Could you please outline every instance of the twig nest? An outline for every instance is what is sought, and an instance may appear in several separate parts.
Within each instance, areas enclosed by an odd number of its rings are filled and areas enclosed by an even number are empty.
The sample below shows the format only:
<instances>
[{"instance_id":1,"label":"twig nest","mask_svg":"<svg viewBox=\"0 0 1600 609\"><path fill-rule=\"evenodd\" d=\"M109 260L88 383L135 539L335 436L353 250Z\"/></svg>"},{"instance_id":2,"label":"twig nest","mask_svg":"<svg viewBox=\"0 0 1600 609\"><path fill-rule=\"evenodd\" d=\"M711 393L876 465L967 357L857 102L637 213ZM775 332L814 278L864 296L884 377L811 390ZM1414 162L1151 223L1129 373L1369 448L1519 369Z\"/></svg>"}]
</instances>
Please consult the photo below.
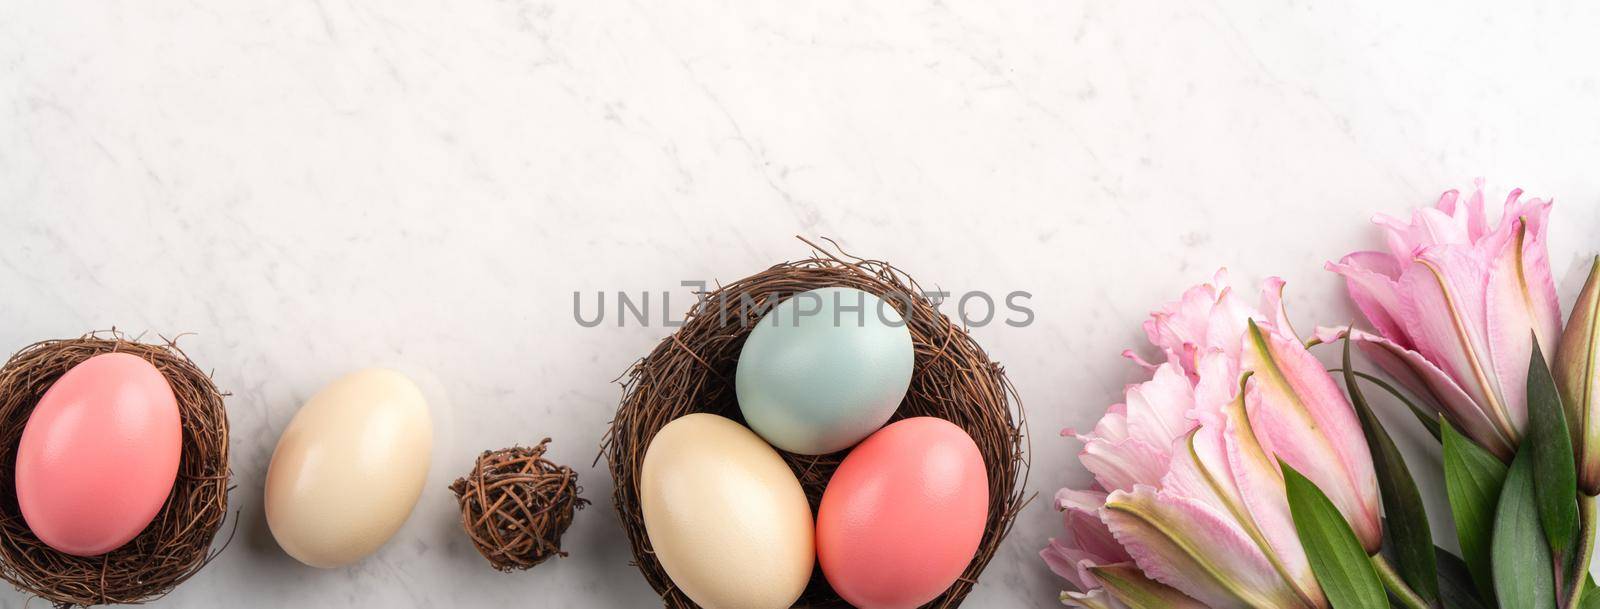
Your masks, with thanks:
<instances>
[{"instance_id":1,"label":"twig nest","mask_svg":"<svg viewBox=\"0 0 1600 609\"><path fill-rule=\"evenodd\" d=\"M507 572L532 568L554 556L567 556L560 546L561 537L571 524L576 511L590 503L581 496L576 473L568 466L555 464L544 457L550 439L546 438L534 447L514 447L481 453L468 476L457 479L450 488L457 497L462 515L462 526L476 548L496 570Z\"/></svg>"},{"instance_id":2,"label":"twig nest","mask_svg":"<svg viewBox=\"0 0 1600 609\"><path fill-rule=\"evenodd\" d=\"M888 263L827 252L813 245L818 251L812 258L780 264L701 295L679 328L624 374L624 395L602 446L614 483L614 504L631 543L635 563L668 608L696 608L694 601L677 588L656 557L645 528L640 502L641 472L645 453L656 433L672 421L687 414L705 412L743 421L736 396L734 379L742 346L764 311L794 294L825 287L851 287L873 294L895 307L910 329L915 357L910 387L890 421L925 415L944 419L961 428L975 441L983 458L989 486L987 518L977 553L957 580L923 609L958 607L1003 541L1026 498L1025 481L1028 469L1024 412L1000 364L994 363L966 331L944 315L914 280ZM805 490L814 515L830 477L848 451L812 456L779 451ZM796 607L845 605L818 568Z\"/></svg>"},{"instance_id":3,"label":"twig nest","mask_svg":"<svg viewBox=\"0 0 1600 609\"><path fill-rule=\"evenodd\" d=\"M222 550L211 545L226 516L230 473L228 461L229 429L223 398L207 374L193 364L174 342L151 344L128 340L114 331L75 339L38 342L15 353L0 371L0 576L24 593L35 595L60 607L140 603L164 596L201 569ZM16 457L22 432L40 399L64 373L93 356L114 352L129 353L150 362L166 378L178 403L181 426L181 444L178 473L170 494L154 520L130 542L108 553L91 557L72 556L50 548L29 529L18 506L15 482Z\"/></svg>"}]
</instances>

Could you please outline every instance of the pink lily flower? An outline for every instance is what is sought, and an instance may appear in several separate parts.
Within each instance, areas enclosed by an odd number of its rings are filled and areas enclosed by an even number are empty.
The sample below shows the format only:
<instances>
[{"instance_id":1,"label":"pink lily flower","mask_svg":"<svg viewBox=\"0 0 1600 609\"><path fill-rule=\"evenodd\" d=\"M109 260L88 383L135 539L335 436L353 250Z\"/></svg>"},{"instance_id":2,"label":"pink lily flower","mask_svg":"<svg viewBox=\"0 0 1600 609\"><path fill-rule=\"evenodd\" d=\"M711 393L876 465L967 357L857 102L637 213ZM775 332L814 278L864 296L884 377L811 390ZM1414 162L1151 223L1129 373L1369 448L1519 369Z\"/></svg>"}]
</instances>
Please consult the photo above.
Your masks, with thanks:
<instances>
[{"instance_id":1,"label":"pink lily flower","mask_svg":"<svg viewBox=\"0 0 1600 609\"><path fill-rule=\"evenodd\" d=\"M1525 386L1533 333L1546 357L1554 357L1561 330L1561 314L1548 258L1546 232L1550 202L1537 199L1520 200L1521 190L1510 192L1497 226L1488 225L1481 179L1472 195L1463 201L1455 190L1444 193L1434 207L1416 209L1408 221L1380 214L1372 220L1386 231L1388 252L1357 251L1326 267L1345 277L1349 294L1378 334L1354 330L1349 334L1366 356L1467 436L1505 460L1513 454L1527 421ZM1344 334L1342 329L1318 329L1318 340L1335 340Z\"/></svg>"},{"instance_id":2,"label":"pink lily flower","mask_svg":"<svg viewBox=\"0 0 1600 609\"><path fill-rule=\"evenodd\" d=\"M1088 490L1062 489L1055 502L1064 515L1065 533L1040 552L1047 565L1077 588L1060 597L1065 605L1095 609L1120 609L1127 599L1161 599L1163 606L1268 609L1328 607L1291 521L1279 459L1304 473L1336 503L1369 553L1378 551L1382 538L1377 485L1370 456L1353 410L1330 376L1294 335L1281 309L1281 280L1269 279L1259 309L1243 301L1227 287L1224 271L1211 282L1189 289L1180 300L1154 313L1144 326L1150 341L1167 355L1165 363L1151 364L1128 354L1153 372L1150 380L1127 387L1124 403L1112 405L1091 432L1064 431L1084 442L1080 459L1096 480Z\"/></svg>"}]
</instances>

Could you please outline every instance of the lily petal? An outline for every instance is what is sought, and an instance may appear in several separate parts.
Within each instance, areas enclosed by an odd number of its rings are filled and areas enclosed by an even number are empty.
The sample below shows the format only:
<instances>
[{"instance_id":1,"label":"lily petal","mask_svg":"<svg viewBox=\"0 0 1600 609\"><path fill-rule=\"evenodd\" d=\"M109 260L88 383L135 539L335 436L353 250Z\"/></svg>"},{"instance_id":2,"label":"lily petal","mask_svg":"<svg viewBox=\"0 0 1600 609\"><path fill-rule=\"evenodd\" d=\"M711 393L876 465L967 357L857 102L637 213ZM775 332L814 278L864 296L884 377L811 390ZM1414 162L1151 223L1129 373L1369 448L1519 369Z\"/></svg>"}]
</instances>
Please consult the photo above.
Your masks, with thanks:
<instances>
[{"instance_id":1,"label":"lily petal","mask_svg":"<svg viewBox=\"0 0 1600 609\"><path fill-rule=\"evenodd\" d=\"M1068 501L1058 501L1057 506L1063 513L1067 537L1063 540L1063 544L1075 548L1094 560L1095 564L1108 564L1130 560L1129 556L1099 518L1098 513L1104 503L1106 495L1101 492L1099 501L1091 505L1081 505Z\"/></svg>"},{"instance_id":2,"label":"lily petal","mask_svg":"<svg viewBox=\"0 0 1600 609\"><path fill-rule=\"evenodd\" d=\"M1156 367L1152 380L1129 387L1126 393L1127 432L1129 437L1140 440L1154 446L1170 445L1174 440L1186 434L1194 423L1185 417L1194 402L1194 389L1184 371L1175 362L1168 362Z\"/></svg>"},{"instance_id":3,"label":"lily petal","mask_svg":"<svg viewBox=\"0 0 1600 609\"><path fill-rule=\"evenodd\" d=\"M1522 259L1523 273L1535 320L1534 328L1540 339L1541 345L1550 344L1554 345L1560 336L1562 316L1548 253L1547 238L1548 217L1553 203L1546 200L1532 199L1525 203L1519 213L1526 228Z\"/></svg>"},{"instance_id":4,"label":"lily petal","mask_svg":"<svg viewBox=\"0 0 1600 609\"><path fill-rule=\"evenodd\" d=\"M1520 220L1512 220L1514 235L1501 241L1497 251L1487 252L1489 265L1485 294L1488 353L1497 384L1502 388L1526 387L1529 361L1532 351L1531 327L1545 354L1554 355L1554 336L1540 337L1534 322L1533 304L1524 281L1522 257L1525 230ZM1517 429L1525 428L1527 418L1526 391L1503 390L1504 407L1512 426Z\"/></svg>"},{"instance_id":5,"label":"lily petal","mask_svg":"<svg viewBox=\"0 0 1600 609\"><path fill-rule=\"evenodd\" d=\"M1261 293L1261 301L1260 310L1265 317L1263 321L1275 330L1287 336L1298 338L1290 321L1283 303L1283 291L1285 283L1281 278L1275 276L1266 278Z\"/></svg>"},{"instance_id":6,"label":"lily petal","mask_svg":"<svg viewBox=\"0 0 1600 609\"><path fill-rule=\"evenodd\" d=\"M1058 490L1054 498L1055 507L1059 510L1075 510L1098 514L1099 509L1104 505L1108 493L1094 490L1079 490L1063 488Z\"/></svg>"},{"instance_id":7,"label":"lily petal","mask_svg":"<svg viewBox=\"0 0 1600 609\"><path fill-rule=\"evenodd\" d=\"M1293 523L1280 470L1276 469L1269 452L1251 428L1241 399L1230 405L1220 434L1213 447L1201 451L1208 470L1233 477L1230 485L1238 495L1233 500L1241 520L1251 524L1250 533L1256 537L1280 575L1291 583L1303 599L1316 606L1325 606L1327 602L1310 566L1309 560ZM1214 454L1221 451L1220 460Z\"/></svg>"},{"instance_id":8,"label":"lily petal","mask_svg":"<svg viewBox=\"0 0 1600 609\"><path fill-rule=\"evenodd\" d=\"M1301 596L1319 606L1326 603L1293 525L1288 509L1282 479L1245 428L1230 423L1242 418L1242 410L1234 409L1238 416L1213 417L1193 432L1184 443L1174 448L1173 463L1162 483L1162 491L1198 501L1217 512L1229 515L1258 547L1281 577L1291 582Z\"/></svg>"},{"instance_id":9,"label":"lily petal","mask_svg":"<svg viewBox=\"0 0 1600 609\"><path fill-rule=\"evenodd\" d=\"M1397 381L1426 406L1443 415L1460 431L1507 462L1514 453L1512 440L1503 435L1493 420L1451 378L1416 351L1408 350L1389 340L1358 330L1350 331L1346 328L1318 328L1318 339L1324 343L1337 342L1349 331L1351 339L1367 358Z\"/></svg>"},{"instance_id":10,"label":"lily petal","mask_svg":"<svg viewBox=\"0 0 1600 609\"><path fill-rule=\"evenodd\" d=\"M1351 405L1318 360L1297 341L1264 332L1254 325L1245 340L1241 366L1251 374L1245 389L1245 405L1250 426L1269 454L1298 469L1323 490L1346 518L1370 555L1381 548L1383 535L1375 471L1362 431Z\"/></svg>"},{"instance_id":11,"label":"lily petal","mask_svg":"<svg viewBox=\"0 0 1600 609\"><path fill-rule=\"evenodd\" d=\"M1157 491L1151 486L1140 486L1131 491L1118 491L1111 494L1101 516L1118 540L1129 550L1139 568L1152 579L1174 588L1214 609L1280 609L1305 606L1295 592L1276 572L1259 549L1230 518L1216 512L1197 501Z\"/></svg>"},{"instance_id":12,"label":"lily petal","mask_svg":"<svg viewBox=\"0 0 1600 609\"><path fill-rule=\"evenodd\" d=\"M1112 490L1126 490L1142 484L1149 485L1157 484L1165 474L1170 456L1165 447L1158 447L1136 439L1129 439L1118 442L1111 442L1091 437L1084 437L1085 443L1079 460L1094 475L1097 482L1104 488Z\"/></svg>"},{"instance_id":13,"label":"lily petal","mask_svg":"<svg viewBox=\"0 0 1600 609\"><path fill-rule=\"evenodd\" d=\"M1109 594L1131 609L1207 609L1204 605L1174 589L1147 578L1132 564L1098 566L1091 570Z\"/></svg>"},{"instance_id":14,"label":"lily petal","mask_svg":"<svg viewBox=\"0 0 1600 609\"><path fill-rule=\"evenodd\" d=\"M1408 349L1412 346L1402 320L1405 302L1398 291L1396 280L1400 274L1400 270L1391 257L1378 252L1355 252L1346 256L1338 263L1327 263L1324 268L1342 275L1346 280L1347 290L1361 312L1381 335Z\"/></svg>"},{"instance_id":15,"label":"lily petal","mask_svg":"<svg viewBox=\"0 0 1600 609\"><path fill-rule=\"evenodd\" d=\"M1098 588L1088 592L1075 592L1069 591L1061 593L1059 601L1065 606L1083 609L1130 609L1125 605L1114 599L1106 589Z\"/></svg>"},{"instance_id":16,"label":"lily petal","mask_svg":"<svg viewBox=\"0 0 1600 609\"><path fill-rule=\"evenodd\" d=\"M1505 406L1497 380L1487 367L1489 359L1485 305L1485 266L1469 249L1457 247L1433 247L1420 252L1414 262L1404 270L1400 282L1401 290L1410 296L1404 320L1417 351L1458 382L1463 391L1488 414L1503 434L1514 439L1520 438L1520 430L1513 423Z\"/></svg>"},{"instance_id":17,"label":"lily petal","mask_svg":"<svg viewBox=\"0 0 1600 609\"><path fill-rule=\"evenodd\" d=\"M1040 556L1055 574L1067 580L1079 590L1091 590L1098 586L1098 581L1093 578L1091 568L1106 563L1067 542L1051 538L1048 546L1040 551Z\"/></svg>"}]
</instances>

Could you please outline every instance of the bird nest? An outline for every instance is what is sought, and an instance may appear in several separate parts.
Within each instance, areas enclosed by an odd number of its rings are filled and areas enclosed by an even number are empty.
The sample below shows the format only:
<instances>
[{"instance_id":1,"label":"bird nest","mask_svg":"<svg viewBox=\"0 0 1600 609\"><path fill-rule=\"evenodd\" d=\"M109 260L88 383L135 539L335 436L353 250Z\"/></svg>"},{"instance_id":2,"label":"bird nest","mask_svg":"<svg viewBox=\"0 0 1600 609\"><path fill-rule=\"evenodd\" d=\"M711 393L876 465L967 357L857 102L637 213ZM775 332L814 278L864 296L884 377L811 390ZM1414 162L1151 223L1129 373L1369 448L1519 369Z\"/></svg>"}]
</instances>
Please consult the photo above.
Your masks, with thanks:
<instances>
[{"instance_id":1,"label":"bird nest","mask_svg":"<svg viewBox=\"0 0 1600 609\"><path fill-rule=\"evenodd\" d=\"M697 607L675 586L655 556L645 529L640 502L640 476L646 449L658 431L673 420L690 413L709 412L742 422L733 381L741 347L763 312L791 295L823 287L852 287L874 294L893 305L907 322L914 343L915 364L909 390L891 420L930 415L951 421L969 434L979 447L987 469L990 502L986 527L976 554L959 579L925 607L948 608L959 606L1001 544L1026 499L1024 490L1028 468L1025 416L1019 399L1004 372L964 330L944 315L913 279L886 262L830 253L815 244L812 258L784 263L701 295L679 328L623 374L624 396L601 446L614 482L614 503L632 546L635 564L670 609ZM814 457L779 451L800 482L815 514L828 480L848 451ZM845 604L817 569L796 607L833 606Z\"/></svg>"},{"instance_id":2,"label":"bird nest","mask_svg":"<svg viewBox=\"0 0 1600 609\"><path fill-rule=\"evenodd\" d=\"M550 438L546 438L533 448L519 446L481 453L468 476L456 480L450 487L458 499L463 527L477 549L497 571L507 572L532 568L554 556L567 556L561 548L561 537L571 524L576 511L590 503L581 497L576 474L570 467L559 465L544 458Z\"/></svg>"},{"instance_id":3,"label":"bird nest","mask_svg":"<svg viewBox=\"0 0 1600 609\"><path fill-rule=\"evenodd\" d=\"M205 566L222 548L212 551L212 542L227 515L229 430L223 397L206 373L194 365L175 343L149 344L127 339L114 331L75 339L38 342L19 351L0 369L0 576L25 593L35 595L60 607L139 603L162 597ZM129 543L108 553L92 557L73 556L52 549L33 534L22 517L15 492L15 462L22 431L37 404L53 383L71 368L93 356L113 352L131 353L153 364L167 379L178 402L182 427L180 465L171 493L153 521Z\"/></svg>"}]
</instances>

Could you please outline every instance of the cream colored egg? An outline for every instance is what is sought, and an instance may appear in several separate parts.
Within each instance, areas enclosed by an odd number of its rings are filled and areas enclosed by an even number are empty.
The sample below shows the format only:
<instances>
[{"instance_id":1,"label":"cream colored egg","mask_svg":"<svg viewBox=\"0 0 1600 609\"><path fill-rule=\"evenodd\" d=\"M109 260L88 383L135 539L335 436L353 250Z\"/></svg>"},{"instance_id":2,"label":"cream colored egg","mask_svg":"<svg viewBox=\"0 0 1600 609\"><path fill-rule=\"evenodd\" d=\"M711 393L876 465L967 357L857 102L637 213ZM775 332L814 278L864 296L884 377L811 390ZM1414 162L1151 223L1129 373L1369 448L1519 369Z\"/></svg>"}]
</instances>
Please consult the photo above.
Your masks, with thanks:
<instances>
[{"instance_id":1,"label":"cream colored egg","mask_svg":"<svg viewBox=\"0 0 1600 609\"><path fill-rule=\"evenodd\" d=\"M678 588L705 609L778 609L790 607L804 589L811 575L815 557L813 516L800 483L776 451L746 427L717 415L698 413L678 418L661 429L650 443L642 466L640 495L644 521L654 554Z\"/></svg>"},{"instance_id":2,"label":"cream colored egg","mask_svg":"<svg viewBox=\"0 0 1600 609\"><path fill-rule=\"evenodd\" d=\"M302 406L284 431L270 461L265 490L265 510L270 530L282 549L298 560L313 567L330 568L351 564L376 551L401 527L416 503L427 477L432 440L431 424L425 400L416 385L401 373L384 369L367 369L344 376L321 390Z\"/></svg>"}]
</instances>

